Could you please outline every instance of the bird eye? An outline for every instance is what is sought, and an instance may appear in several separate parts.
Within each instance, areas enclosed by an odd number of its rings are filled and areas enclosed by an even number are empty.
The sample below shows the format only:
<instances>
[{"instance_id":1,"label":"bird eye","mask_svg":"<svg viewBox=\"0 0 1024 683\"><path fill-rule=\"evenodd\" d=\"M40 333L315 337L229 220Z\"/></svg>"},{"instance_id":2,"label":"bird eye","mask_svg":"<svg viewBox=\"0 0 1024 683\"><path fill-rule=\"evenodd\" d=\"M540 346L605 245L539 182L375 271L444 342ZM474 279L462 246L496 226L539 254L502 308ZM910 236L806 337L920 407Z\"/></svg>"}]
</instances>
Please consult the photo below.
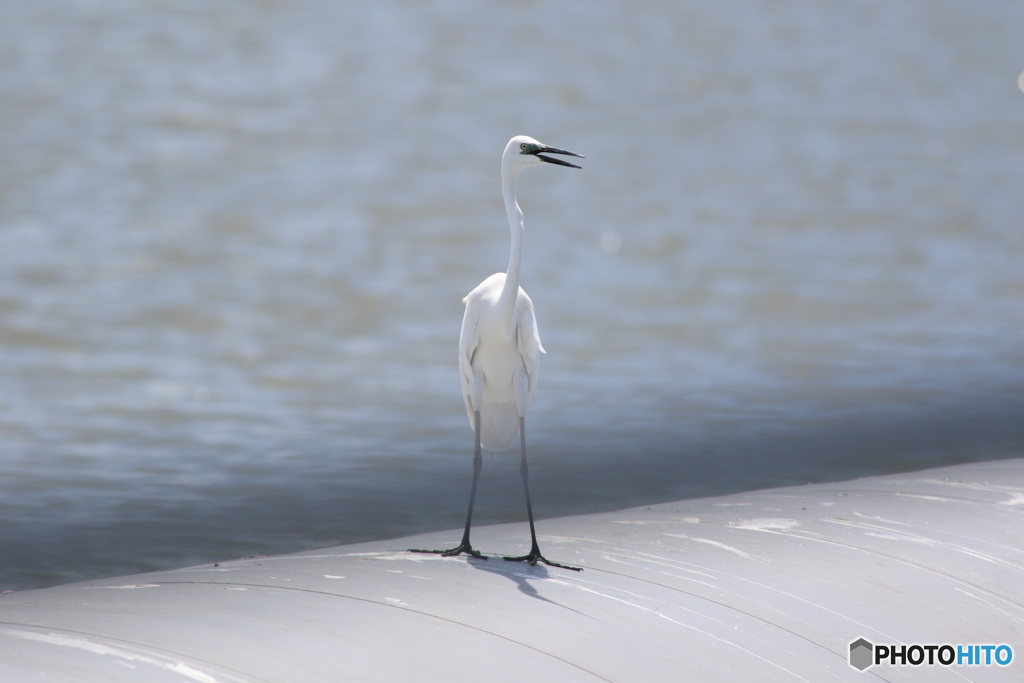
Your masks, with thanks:
<instances>
[{"instance_id":1,"label":"bird eye","mask_svg":"<svg viewBox=\"0 0 1024 683\"><path fill-rule=\"evenodd\" d=\"M526 149L527 151L528 147L527 143L521 143L521 149L525 151Z\"/></svg>"}]
</instances>

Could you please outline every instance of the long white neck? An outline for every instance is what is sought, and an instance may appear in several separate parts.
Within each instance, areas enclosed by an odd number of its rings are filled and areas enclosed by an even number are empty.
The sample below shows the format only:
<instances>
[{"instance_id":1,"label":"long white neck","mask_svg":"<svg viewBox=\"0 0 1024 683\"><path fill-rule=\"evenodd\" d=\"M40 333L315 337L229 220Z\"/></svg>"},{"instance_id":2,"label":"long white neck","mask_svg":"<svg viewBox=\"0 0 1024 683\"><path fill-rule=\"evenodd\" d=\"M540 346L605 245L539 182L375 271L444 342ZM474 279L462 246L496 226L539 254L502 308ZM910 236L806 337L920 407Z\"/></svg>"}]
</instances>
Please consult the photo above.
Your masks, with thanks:
<instances>
[{"instance_id":1,"label":"long white neck","mask_svg":"<svg viewBox=\"0 0 1024 683\"><path fill-rule=\"evenodd\" d=\"M504 201L511 234L511 248L504 286L500 296L499 303L505 318L511 324L519 289L522 255L524 229L522 212L517 204L515 190L516 183L520 169L511 169L502 164L502 184Z\"/></svg>"}]
</instances>

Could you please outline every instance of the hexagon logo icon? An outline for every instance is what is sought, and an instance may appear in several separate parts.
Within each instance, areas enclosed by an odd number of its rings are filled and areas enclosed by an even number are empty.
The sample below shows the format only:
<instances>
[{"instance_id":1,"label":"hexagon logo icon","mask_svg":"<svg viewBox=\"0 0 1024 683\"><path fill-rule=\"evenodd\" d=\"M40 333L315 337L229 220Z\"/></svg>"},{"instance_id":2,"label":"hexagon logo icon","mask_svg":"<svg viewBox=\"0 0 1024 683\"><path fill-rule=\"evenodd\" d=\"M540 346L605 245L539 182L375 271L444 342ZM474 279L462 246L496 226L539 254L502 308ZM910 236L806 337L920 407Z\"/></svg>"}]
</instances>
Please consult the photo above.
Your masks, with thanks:
<instances>
[{"instance_id":1,"label":"hexagon logo icon","mask_svg":"<svg viewBox=\"0 0 1024 683\"><path fill-rule=\"evenodd\" d=\"M849 664L862 672L873 664L873 644L862 637L850 644Z\"/></svg>"}]
</instances>

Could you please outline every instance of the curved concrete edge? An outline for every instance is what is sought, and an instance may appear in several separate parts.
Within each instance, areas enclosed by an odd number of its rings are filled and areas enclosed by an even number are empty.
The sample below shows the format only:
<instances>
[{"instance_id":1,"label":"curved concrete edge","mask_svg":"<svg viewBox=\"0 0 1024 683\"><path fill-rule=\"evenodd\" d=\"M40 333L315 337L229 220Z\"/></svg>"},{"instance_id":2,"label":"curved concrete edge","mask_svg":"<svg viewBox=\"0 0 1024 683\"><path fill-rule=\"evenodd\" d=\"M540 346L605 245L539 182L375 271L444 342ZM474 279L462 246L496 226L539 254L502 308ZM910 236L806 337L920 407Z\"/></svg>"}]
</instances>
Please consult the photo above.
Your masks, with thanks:
<instances>
[{"instance_id":1,"label":"curved concrete edge","mask_svg":"<svg viewBox=\"0 0 1024 683\"><path fill-rule=\"evenodd\" d=\"M542 548L552 560L584 566L584 573L501 561L500 555L523 552L529 540L526 524L489 525L474 530L474 544L494 557L486 561L408 553L409 547L451 547L462 534L456 531L75 584L0 596L0 681L290 681L507 680L529 678L564 681L741 681L918 680L1021 680L1022 663L965 670L963 666L875 666L861 672L848 665L849 643L862 637L876 644L1010 644L1018 660L1024 657L1024 458L655 505L630 510L539 521Z\"/></svg>"}]
</instances>

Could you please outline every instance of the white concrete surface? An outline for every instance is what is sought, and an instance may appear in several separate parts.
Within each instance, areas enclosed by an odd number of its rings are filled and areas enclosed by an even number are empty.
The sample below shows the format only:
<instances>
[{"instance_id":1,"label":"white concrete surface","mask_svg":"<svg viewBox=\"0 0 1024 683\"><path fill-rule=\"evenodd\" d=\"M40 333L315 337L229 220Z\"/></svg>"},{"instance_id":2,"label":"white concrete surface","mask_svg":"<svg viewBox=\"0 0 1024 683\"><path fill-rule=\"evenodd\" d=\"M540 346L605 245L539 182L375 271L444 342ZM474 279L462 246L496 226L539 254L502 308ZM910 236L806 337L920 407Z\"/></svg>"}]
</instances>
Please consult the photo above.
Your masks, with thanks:
<instances>
[{"instance_id":1,"label":"white concrete surface","mask_svg":"<svg viewBox=\"0 0 1024 683\"><path fill-rule=\"evenodd\" d=\"M0 595L0 681L504 681L802 681L1024 680L1024 459L663 504L611 513L539 521L542 551L551 559L585 567L583 573L501 561L500 555L527 551L529 536L525 523L478 527L473 544L493 557L485 561L408 553L409 547L449 547L459 542L460 530L275 557L267 557ZM861 636L877 644L1010 644L1016 659L1008 666L874 666L861 673L848 664L848 644Z\"/></svg>"}]
</instances>

